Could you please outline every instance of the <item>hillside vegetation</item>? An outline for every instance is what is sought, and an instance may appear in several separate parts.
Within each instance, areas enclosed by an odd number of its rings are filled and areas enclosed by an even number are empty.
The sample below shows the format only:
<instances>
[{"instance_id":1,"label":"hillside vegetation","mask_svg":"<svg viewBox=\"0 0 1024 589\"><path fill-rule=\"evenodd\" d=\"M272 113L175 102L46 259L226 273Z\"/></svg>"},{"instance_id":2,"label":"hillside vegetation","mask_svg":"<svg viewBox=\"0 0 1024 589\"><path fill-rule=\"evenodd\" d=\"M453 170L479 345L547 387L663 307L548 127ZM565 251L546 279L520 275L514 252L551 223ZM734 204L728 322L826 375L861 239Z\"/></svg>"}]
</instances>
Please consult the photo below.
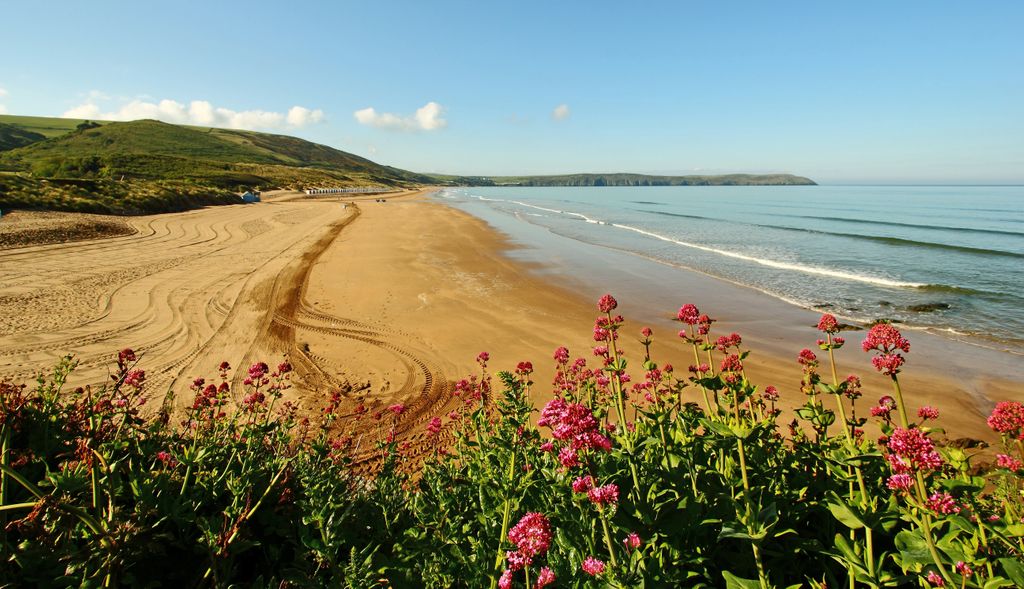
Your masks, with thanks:
<instances>
[{"instance_id":1,"label":"hillside vegetation","mask_svg":"<svg viewBox=\"0 0 1024 589\"><path fill-rule=\"evenodd\" d=\"M111 122L4 115L0 117L0 209L43 209L101 213L134 214L177 211L208 205L237 203L239 193L251 189L364 186L401 188L424 184L483 186L620 186L815 185L811 179L787 174L754 175L750 174L663 176L621 173L491 177L418 174L379 164L356 155L294 137L249 131L185 126L150 120Z\"/></svg>"},{"instance_id":2,"label":"hillside vegetation","mask_svg":"<svg viewBox=\"0 0 1024 589\"><path fill-rule=\"evenodd\" d=\"M250 188L302 188L319 185L400 187L432 181L427 177L380 165L355 155L293 137L235 130L189 127L148 120L99 124L70 120L62 129L50 119L27 117L24 125L15 124L23 117L5 117L0 121L21 146L0 152L0 188L0 208L37 208L130 214L179 210L203 205L237 203L237 194Z\"/></svg>"}]
</instances>

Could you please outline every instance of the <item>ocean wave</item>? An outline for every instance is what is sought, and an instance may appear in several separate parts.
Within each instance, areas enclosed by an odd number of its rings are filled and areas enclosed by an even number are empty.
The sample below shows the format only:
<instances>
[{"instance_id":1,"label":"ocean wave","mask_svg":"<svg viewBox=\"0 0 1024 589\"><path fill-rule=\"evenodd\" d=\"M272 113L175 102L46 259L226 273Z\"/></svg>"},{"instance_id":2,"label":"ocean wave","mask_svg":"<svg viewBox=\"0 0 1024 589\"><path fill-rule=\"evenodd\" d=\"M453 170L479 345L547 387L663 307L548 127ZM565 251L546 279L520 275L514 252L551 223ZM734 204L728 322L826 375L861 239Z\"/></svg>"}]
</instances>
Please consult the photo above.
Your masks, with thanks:
<instances>
[{"instance_id":1,"label":"ocean wave","mask_svg":"<svg viewBox=\"0 0 1024 589\"><path fill-rule=\"evenodd\" d=\"M670 243L686 247L746 261L772 268L795 271L807 274L819 275L893 288L920 288L928 285L924 283L901 281L849 272L845 271L767 259L713 247L682 241L653 232L627 225L612 223L611 226L630 231Z\"/></svg>"},{"instance_id":2,"label":"ocean wave","mask_svg":"<svg viewBox=\"0 0 1024 589\"><path fill-rule=\"evenodd\" d=\"M508 203L556 214L565 215L583 220L588 223L608 226L629 231L662 241L727 257L746 261L772 268L828 277L891 288L919 289L928 292L941 292L989 296L1002 296L1002 293L995 293L951 285L903 281L834 269L769 259L695 243L683 241L633 226L599 220L578 212L544 207L514 200L496 199L470 194L470 196L486 201ZM715 220L719 219L674 213L651 211L642 211L657 214ZM799 231L817 232L817 230L788 228ZM1016 255L1009 251L1003 254Z\"/></svg>"},{"instance_id":3,"label":"ocean wave","mask_svg":"<svg viewBox=\"0 0 1024 589\"><path fill-rule=\"evenodd\" d=\"M864 219L857 219L838 217L830 217L807 215L792 215L778 214L777 216L830 221L851 224L872 225L911 228L946 231L962 232L1011 236L1024 237L1024 232L995 229L988 229L969 227L957 227L942 225L936 225L918 224L889 221L884 221Z\"/></svg>"},{"instance_id":4,"label":"ocean wave","mask_svg":"<svg viewBox=\"0 0 1024 589\"><path fill-rule=\"evenodd\" d=\"M937 249L980 255L1020 258L1024 258L1024 253L936 242L916 240L898 237L827 231L818 229L747 222L660 211L637 209L641 212L658 215L716 221L757 227L848 238L887 244L888 245Z\"/></svg>"}]
</instances>

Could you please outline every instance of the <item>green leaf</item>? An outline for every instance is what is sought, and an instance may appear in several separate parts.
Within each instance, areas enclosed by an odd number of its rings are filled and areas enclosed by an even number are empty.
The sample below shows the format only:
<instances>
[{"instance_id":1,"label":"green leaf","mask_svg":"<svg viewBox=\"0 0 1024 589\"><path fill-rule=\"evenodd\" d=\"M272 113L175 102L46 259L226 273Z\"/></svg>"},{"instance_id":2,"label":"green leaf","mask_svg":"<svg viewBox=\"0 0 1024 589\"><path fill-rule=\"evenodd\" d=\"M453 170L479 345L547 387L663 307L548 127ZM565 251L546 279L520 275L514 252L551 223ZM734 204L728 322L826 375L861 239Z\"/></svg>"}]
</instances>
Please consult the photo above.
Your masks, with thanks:
<instances>
[{"instance_id":1,"label":"green leaf","mask_svg":"<svg viewBox=\"0 0 1024 589\"><path fill-rule=\"evenodd\" d=\"M895 540L895 544L900 553L901 565L905 571L910 569L914 565L925 565L932 564L932 560L927 543L918 533L905 530L897 534Z\"/></svg>"},{"instance_id":2,"label":"green leaf","mask_svg":"<svg viewBox=\"0 0 1024 589\"><path fill-rule=\"evenodd\" d=\"M848 528L855 529L859 529L867 527L862 518L848 506L834 492L830 494L827 504L829 510L836 519Z\"/></svg>"},{"instance_id":3,"label":"green leaf","mask_svg":"<svg viewBox=\"0 0 1024 589\"><path fill-rule=\"evenodd\" d=\"M1001 558L997 561L1002 565L1003 570L1013 583L1019 587L1024 587L1024 566L1019 560L1011 558Z\"/></svg>"},{"instance_id":4,"label":"green leaf","mask_svg":"<svg viewBox=\"0 0 1024 589\"><path fill-rule=\"evenodd\" d=\"M726 582L726 589L760 589L760 582L756 579L752 580L739 577L726 570L722 570L722 575Z\"/></svg>"}]
</instances>

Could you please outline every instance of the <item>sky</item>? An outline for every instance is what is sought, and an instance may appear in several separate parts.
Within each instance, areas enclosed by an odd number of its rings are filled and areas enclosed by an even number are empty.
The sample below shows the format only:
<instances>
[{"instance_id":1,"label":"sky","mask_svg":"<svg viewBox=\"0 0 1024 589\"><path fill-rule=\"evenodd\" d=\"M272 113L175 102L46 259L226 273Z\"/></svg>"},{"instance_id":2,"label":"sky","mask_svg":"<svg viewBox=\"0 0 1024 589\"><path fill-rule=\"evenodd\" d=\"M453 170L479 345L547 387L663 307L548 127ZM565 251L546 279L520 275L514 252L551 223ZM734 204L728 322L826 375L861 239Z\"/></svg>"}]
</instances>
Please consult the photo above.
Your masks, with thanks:
<instances>
[{"instance_id":1,"label":"sky","mask_svg":"<svg viewBox=\"0 0 1024 589\"><path fill-rule=\"evenodd\" d=\"M504 175L603 172L682 174L790 172L828 183L1024 184L1024 1L777 2L463 1L268 2L52 0L45 2L0 0L5 27L0 62L0 113L114 119L157 118L171 122L243 128L295 135L412 171L474 175Z\"/></svg>"}]
</instances>

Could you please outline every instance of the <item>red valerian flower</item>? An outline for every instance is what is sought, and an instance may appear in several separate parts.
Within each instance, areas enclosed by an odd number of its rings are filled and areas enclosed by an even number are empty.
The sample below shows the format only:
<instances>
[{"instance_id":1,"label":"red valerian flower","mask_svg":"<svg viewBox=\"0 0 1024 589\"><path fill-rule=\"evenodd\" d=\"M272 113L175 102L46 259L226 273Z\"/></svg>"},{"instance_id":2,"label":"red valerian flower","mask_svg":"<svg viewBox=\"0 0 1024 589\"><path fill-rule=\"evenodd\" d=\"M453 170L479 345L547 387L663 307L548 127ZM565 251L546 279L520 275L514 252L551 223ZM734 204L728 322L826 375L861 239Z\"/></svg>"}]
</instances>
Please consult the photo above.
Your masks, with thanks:
<instances>
[{"instance_id":1,"label":"red valerian flower","mask_svg":"<svg viewBox=\"0 0 1024 589\"><path fill-rule=\"evenodd\" d=\"M891 435L886 446L890 452L888 459L894 471L899 474L924 470L935 470L942 466L942 459L935 450L933 442L919 429L915 428L909 429L897 428Z\"/></svg>"},{"instance_id":2,"label":"red valerian flower","mask_svg":"<svg viewBox=\"0 0 1024 589\"><path fill-rule=\"evenodd\" d=\"M825 333L838 333L839 330L837 321L834 315L826 313L821 316L816 329Z\"/></svg>"},{"instance_id":3,"label":"red valerian flower","mask_svg":"<svg viewBox=\"0 0 1024 589\"><path fill-rule=\"evenodd\" d=\"M1015 439L1024 440L1024 404L1012 401L1005 401L997 403L987 421L988 426L995 431Z\"/></svg>"},{"instance_id":4,"label":"red valerian flower","mask_svg":"<svg viewBox=\"0 0 1024 589\"><path fill-rule=\"evenodd\" d=\"M609 294L604 294L600 299L598 303L598 309L602 312L609 313L617 307L617 301L613 296Z\"/></svg>"},{"instance_id":5,"label":"red valerian flower","mask_svg":"<svg viewBox=\"0 0 1024 589\"><path fill-rule=\"evenodd\" d=\"M599 576L605 571L605 563L602 561L591 556L588 556L583 562L581 567L583 571L592 576Z\"/></svg>"},{"instance_id":6,"label":"red valerian flower","mask_svg":"<svg viewBox=\"0 0 1024 589\"><path fill-rule=\"evenodd\" d=\"M700 313L697 307L692 304L685 304L678 310L677 317L678 320L690 325L695 325L699 323Z\"/></svg>"},{"instance_id":7,"label":"red valerian flower","mask_svg":"<svg viewBox=\"0 0 1024 589\"><path fill-rule=\"evenodd\" d=\"M872 363L879 372L891 376L895 376L905 362L904 358L899 352L909 353L910 347L909 343L894 326L888 323L880 323L873 326L870 330L862 344L862 349L866 352L874 351L878 354L872 358Z\"/></svg>"},{"instance_id":8,"label":"red valerian flower","mask_svg":"<svg viewBox=\"0 0 1024 589\"><path fill-rule=\"evenodd\" d=\"M600 507L617 504L619 497L619 490L616 484L607 484L600 487L591 488L588 492L588 497L592 503Z\"/></svg>"},{"instance_id":9,"label":"red valerian flower","mask_svg":"<svg viewBox=\"0 0 1024 589\"><path fill-rule=\"evenodd\" d=\"M508 533L508 538L517 548L520 553L529 557L539 556L545 554L550 546L552 535L549 521L543 514L536 512L528 512L520 520Z\"/></svg>"}]
</instances>

